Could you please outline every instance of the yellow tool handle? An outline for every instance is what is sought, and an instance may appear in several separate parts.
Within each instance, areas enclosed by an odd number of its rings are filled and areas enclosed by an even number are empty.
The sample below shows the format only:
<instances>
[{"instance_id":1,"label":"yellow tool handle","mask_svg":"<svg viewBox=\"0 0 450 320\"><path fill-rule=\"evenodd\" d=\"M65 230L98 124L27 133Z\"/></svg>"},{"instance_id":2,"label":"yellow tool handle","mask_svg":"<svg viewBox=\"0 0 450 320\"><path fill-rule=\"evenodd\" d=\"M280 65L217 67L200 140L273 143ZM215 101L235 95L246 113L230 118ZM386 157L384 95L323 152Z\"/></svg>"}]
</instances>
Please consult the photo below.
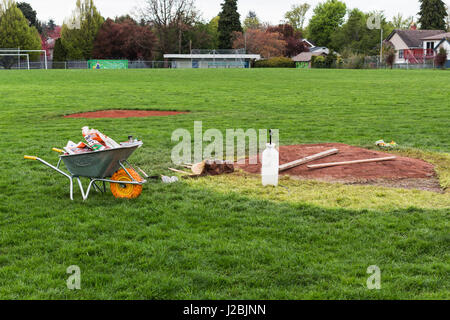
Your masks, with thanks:
<instances>
[{"instance_id":1,"label":"yellow tool handle","mask_svg":"<svg viewBox=\"0 0 450 320\"><path fill-rule=\"evenodd\" d=\"M65 151L57 148L52 148L52 152L53 151L60 153L65 153Z\"/></svg>"},{"instance_id":2,"label":"yellow tool handle","mask_svg":"<svg viewBox=\"0 0 450 320\"><path fill-rule=\"evenodd\" d=\"M35 156L26 156L25 154L24 159L31 160L36 160L39 158Z\"/></svg>"}]
</instances>

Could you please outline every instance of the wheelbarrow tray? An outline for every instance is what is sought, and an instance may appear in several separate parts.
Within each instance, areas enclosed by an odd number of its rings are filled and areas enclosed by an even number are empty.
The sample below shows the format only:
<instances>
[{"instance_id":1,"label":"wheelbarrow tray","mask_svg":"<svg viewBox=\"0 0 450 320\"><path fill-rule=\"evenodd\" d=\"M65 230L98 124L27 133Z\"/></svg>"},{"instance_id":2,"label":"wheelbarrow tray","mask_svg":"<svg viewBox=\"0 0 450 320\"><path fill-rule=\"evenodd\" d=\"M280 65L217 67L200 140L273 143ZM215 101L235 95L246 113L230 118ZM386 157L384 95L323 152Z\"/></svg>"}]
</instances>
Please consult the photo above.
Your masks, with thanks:
<instances>
[{"instance_id":1,"label":"wheelbarrow tray","mask_svg":"<svg viewBox=\"0 0 450 320\"><path fill-rule=\"evenodd\" d=\"M120 162L126 161L141 144L131 144L128 146L122 146L118 148L73 155L65 155L60 157L64 163L66 167L73 177L82 177L102 179L112 176L120 167Z\"/></svg>"}]
</instances>

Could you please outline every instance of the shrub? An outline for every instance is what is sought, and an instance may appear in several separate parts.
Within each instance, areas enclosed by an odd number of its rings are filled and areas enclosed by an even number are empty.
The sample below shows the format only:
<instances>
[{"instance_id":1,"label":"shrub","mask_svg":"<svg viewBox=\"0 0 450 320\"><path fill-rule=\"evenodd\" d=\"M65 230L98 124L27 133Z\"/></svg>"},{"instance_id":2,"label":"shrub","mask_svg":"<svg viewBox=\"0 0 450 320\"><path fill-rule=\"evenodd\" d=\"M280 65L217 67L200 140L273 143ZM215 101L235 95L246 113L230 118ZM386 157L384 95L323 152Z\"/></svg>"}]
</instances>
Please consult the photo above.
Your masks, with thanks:
<instances>
[{"instance_id":1,"label":"shrub","mask_svg":"<svg viewBox=\"0 0 450 320\"><path fill-rule=\"evenodd\" d=\"M325 57L321 56L313 56L312 59L312 67L317 68L325 68L326 66L326 61Z\"/></svg>"},{"instance_id":2,"label":"shrub","mask_svg":"<svg viewBox=\"0 0 450 320\"><path fill-rule=\"evenodd\" d=\"M395 61L395 57L396 53L394 46L389 42L385 44L385 45L383 48L383 53L385 60L386 64L392 69Z\"/></svg>"},{"instance_id":3,"label":"shrub","mask_svg":"<svg viewBox=\"0 0 450 320\"><path fill-rule=\"evenodd\" d=\"M442 47L441 47L438 54L436 55L435 59L435 63L437 67L441 68L445 68L445 66L447 59L447 51Z\"/></svg>"},{"instance_id":4,"label":"shrub","mask_svg":"<svg viewBox=\"0 0 450 320\"><path fill-rule=\"evenodd\" d=\"M336 67L337 55L332 52L331 52L326 56L325 60L325 64L326 68L334 68Z\"/></svg>"},{"instance_id":5,"label":"shrub","mask_svg":"<svg viewBox=\"0 0 450 320\"><path fill-rule=\"evenodd\" d=\"M276 58L272 58L265 60L256 61L254 65L255 68L295 68L295 63L292 59L284 57L274 57Z\"/></svg>"},{"instance_id":6,"label":"shrub","mask_svg":"<svg viewBox=\"0 0 450 320\"><path fill-rule=\"evenodd\" d=\"M364 67L365 61L365 57L362 55L356 54L354 54L345 59L343 63L343 68L350 69L363 69Z\"/></svg>"}]
</instances>

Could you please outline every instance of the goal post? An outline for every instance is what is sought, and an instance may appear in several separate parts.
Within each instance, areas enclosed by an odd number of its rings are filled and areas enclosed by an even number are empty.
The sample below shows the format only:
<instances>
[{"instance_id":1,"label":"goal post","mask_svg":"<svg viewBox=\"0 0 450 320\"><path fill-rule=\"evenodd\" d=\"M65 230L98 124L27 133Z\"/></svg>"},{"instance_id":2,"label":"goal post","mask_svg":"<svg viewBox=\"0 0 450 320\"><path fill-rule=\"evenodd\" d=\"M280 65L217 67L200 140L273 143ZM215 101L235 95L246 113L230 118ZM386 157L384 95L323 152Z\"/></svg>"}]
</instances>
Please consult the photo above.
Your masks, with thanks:
<instances>
[{"instance_id":1,"label":"goal post","mask_svg":"<svg viewBox=\"0 0 450 320\"><path fill-rule=\"evenodd\" d=\"M21 58L19 57L22 56L26 56L27 60L27 69L30 70L30 61L29 54L13 53L0 53L0 57L7 56L12 56ZM20 69L20 61L18 64L18 68Z\"/></svg>"},{"instance_id":2,"label":"goal post","mask_svg":"<svg viewBox=\"0 0 450 320\"><path fill-rule=\"evenodd\" d=\"M23 50L19 48L15 49L6 49L0 48L0 54L2 54L11 55L16 54L16 56L21 57L19 56L24 56L24 54L28 54L28 66L29 64L29 55L33 53L40 53L44 55L44 63L46 71L48 68L47 54L46 50Z\"/></svg>"}]
</instances>

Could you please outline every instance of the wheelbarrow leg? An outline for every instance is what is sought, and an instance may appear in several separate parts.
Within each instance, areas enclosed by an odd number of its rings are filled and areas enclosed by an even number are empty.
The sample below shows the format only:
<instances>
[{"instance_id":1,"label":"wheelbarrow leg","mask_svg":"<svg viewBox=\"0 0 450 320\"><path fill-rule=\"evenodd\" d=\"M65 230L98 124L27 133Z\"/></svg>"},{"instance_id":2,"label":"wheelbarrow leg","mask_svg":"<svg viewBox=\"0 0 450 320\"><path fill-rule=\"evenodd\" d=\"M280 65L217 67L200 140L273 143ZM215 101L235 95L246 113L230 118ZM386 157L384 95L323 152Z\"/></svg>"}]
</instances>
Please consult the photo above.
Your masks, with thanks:
<instances>
[{"instance_id":1,"label":"wheelbarrow leg","mask_svg":"<svg viewBox=\"0 0 450 320\"><path fill-rule=\"evenodd\" d=\"M69 181L70 179L70 199L73 201L74 200L73 195L73 180L70 176Z\"/></svg>"},{"instance_id":2,"label":"wheelbarrow leg","mask_svg":"<svg viewBox=\"0 0 450 320\"><path fill-rule=\"evenodd\" d=\"M79 177L76 177L83 199L83 201L87 200L93 183L94 183L94 180L91 181L85 194L82 184L82 183Z\"/></svg>"}]
</instances>

